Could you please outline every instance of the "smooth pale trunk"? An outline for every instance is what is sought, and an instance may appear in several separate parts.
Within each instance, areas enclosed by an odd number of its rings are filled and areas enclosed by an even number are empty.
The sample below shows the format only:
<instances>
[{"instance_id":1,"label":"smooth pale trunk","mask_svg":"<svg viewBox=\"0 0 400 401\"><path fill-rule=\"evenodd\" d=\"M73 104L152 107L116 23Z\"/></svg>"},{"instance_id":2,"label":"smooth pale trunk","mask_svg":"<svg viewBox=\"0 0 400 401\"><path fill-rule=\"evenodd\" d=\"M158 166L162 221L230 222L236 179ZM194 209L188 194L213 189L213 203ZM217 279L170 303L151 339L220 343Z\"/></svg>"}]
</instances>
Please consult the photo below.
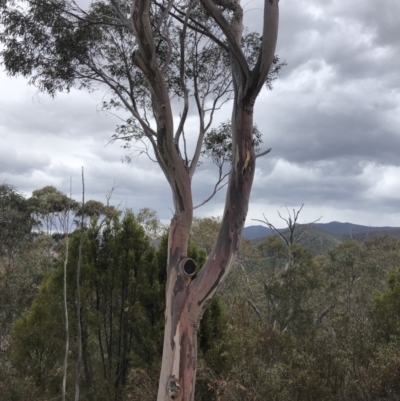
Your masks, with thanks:
<instances>
[{"instance_id":1,"label":"smooth pale trunk","mask_svg":"<svg viewBox=\"0 0 400 401\"><path fill-rule=\"evenodd\" d=\"M163 356L158 395L157 401L193 401L195 388L197 353L197 336L200 320L207 306L232 267L240 242L241 235L248 208L249 196L254 175L255 159L252 138L253 117L251 105L246 105L242 102L238 102L234 111L235 115L233 127L236 140L233 145L235 150L234 158L227 195L225 212L217 242L203 267L194 278L187 276L179 262L187 255L179 251L182 237L171 234L177 230L178 222L174 219L170 226L168 276L166 291L166 306Z\"/></svg>"}]
</instances>

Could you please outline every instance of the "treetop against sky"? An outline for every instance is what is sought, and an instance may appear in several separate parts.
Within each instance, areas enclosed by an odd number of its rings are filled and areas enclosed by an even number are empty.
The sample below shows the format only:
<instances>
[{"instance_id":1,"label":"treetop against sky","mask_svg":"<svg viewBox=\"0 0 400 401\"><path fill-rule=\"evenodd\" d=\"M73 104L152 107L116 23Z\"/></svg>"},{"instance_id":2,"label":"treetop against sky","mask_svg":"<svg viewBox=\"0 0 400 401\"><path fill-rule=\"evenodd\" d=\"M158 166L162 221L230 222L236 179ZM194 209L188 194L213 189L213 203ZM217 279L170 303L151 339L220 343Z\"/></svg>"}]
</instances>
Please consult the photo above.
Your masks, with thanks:
<instances>
[{"instance_id":1,"label":"treetop against sky","mask_svg":"<svg viewBox=\"0 0 400 401\"><path fill-rule=\"evenodd\" d=\"M399 150L400 146L399 119L399 78L396 72L399 61L398 23L396 19L400 6L396 0L385 0L377 11L374 1L336 2L327 4L319 1L301 2L286 0L281 2L280 29L276 53L287 63L271 91L264 89L256 104L254 120L263 136L262 149L273 148L269 155L258 159L247 224L252 224L249 218L258 218L267 212L273 221L276 210L285 206L296 207L305 202L304 222L323 216L322 222L337 220L369 225L396 225L398 221L398 195L400 191ZM137 211L146 205L156 210L165 223L171 218L170 205L164 198L169 189L157 165L145 157L120 148L121 143L108 144L120 119L101 109L103 101L108 99L108 92L102 87L92 93L73 89L69 94L60 94L54 99L39 93L22 78L9 78L3 68L0 74L0 180L13 184L28 195L35 189L51 184L68 193L71 175L73 179L73 193L80 194L80 166L85 166L88 196L104 201L106 192L115 184L113 199L116 205L121 202ZM200 203L211 194L219 171L208 159L198 169L193 185L195 204ZM261 27L260 11L263 2L254 0L243 5L245 22L250 29ZM221 215L225 196L223 189L212 202L195 211L199 215ZM197 132L198 122L193 107L189 112L186 136L189 148L193 145L191 132ZM230 118L231 108L228 102L214 118L214 127ZM183 104L176 100L174 114L178 120ZM120 163L125 155L131 155L132 163L128 165ZM128 118L122 111L117 117Z\"/></svg>"}]
</instances>

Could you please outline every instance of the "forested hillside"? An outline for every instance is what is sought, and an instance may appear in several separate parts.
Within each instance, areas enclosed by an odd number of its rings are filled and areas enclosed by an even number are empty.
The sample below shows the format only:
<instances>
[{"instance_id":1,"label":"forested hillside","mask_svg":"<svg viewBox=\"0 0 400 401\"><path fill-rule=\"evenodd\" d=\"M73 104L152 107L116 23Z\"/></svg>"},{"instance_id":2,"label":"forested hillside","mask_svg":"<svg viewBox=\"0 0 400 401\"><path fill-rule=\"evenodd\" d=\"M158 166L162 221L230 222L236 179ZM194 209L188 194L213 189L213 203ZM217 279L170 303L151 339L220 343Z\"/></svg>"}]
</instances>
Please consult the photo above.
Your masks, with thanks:
<instances>
[{"instance_id":1,"label":"forested hillside","mask_svg":"<svg viewBox=\"0 0 400 401\"><path fill-rule=\"evenodd\" d=\"M342 236L333 234L321 229L313 225L309 226L301 225L297 225L296 228L296 233L301 238L300 245L306 249L314 256L325 253L329 251L335 247L345 239ZM259 237L252 240L252 243L256 245L265 242L267 238L265 237ZM280 230L285 237L289 237L289 229ZM269 235L274 235L273 233Z\"/></svg>"},{"instance_id":2,"label":"forested hillside","mask_svg":"<svg viewBox=\"0 0 400 401\"><path fill-rule=\"evenodd\" d=\"M28 200L9 184L2 184L0 191L0 401L61 400L68 328L67 368L65 377L66 399L73 400L79 370L80 399L89 401L134 400L152 401L156 398L163 338L166 274L167 236L154 211L144 209L136 216L129 210L121 211L97 201L87 201L85 207L53 187L38 189ZM309 234L304 243L288 244L273 235L256 242L244 240L234 269L203 317L198 338L199 360L196 397L198 401L264 400L283 401L321 401L400 400L400 239L387 234L370 236L361 241L340 239L317 228L308 227ZM195 220L188 254L201 267L214 242L221 219L213 218ZM66 286L66 305L64 301L64 282Z\"/></svg>"},{"instance_id":3,"label":"forested hillside","mask_svg":"<svg viewBox=\"0 0 400 401\"><path fill-rule=\"evenodd\" d=\"M346 238L356 238L354 237L364 238L368 236L382 234L388 234L399 237L400 235L400 227L379 227L365 226L348 223L333 222L327 223L320 223L316 222L311 225L325 232L336 236L341 239ZM244 228L243 234L246 239L255 239L265 237L273 234L273 231L268 227L261 225L252 225ZM302 225L298 224L299 229Z\"/></svg>"},{"instance_id":4,"label":"forested hillside","mask_svg":"<svg viewBox=\"0 0 400 401\"><path fill-rule=\"evenodd\" d=\"M354 240L362 242L369 238L377 236L388 235L400 238L400 228L396 227L371 227L347 223L332 222L326 223L296 224L296 231L298 236L302 236L301 245L308 250L315 256L319 254L327 252L342 242ZM245 227L243 233L244 238L251 240L254 244L258 244L266 240L266 237L275 234L272 230L266 226L259 225ZM280 230L285 236L289 236L289 231L286 227Z\"/></svg>"}]
</instances>

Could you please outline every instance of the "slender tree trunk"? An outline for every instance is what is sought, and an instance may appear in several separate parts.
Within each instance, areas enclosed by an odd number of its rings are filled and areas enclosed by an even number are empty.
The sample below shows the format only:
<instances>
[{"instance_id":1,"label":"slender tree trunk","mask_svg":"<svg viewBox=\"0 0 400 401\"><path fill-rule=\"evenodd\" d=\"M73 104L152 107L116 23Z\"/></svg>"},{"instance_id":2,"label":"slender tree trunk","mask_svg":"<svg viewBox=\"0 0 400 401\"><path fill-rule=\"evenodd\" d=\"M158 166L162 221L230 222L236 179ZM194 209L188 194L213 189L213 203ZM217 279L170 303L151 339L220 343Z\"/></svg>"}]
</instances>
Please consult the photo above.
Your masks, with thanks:
<instances>
[{"instance_id":1,"label":"slender tree trunk","mask_svg":"<svg viewBox=\"0 0 400 401\"><path fill-rule=\"evenodd\" d=\"M65 327L65 333L66 337L65 348L65 352L63 370L62 395L62 401L65 401L66 395L66 386L68 365L69 347L69 318L68 314L67 291L67 271L69 248L69 220L70 206L69 204L67 213L65 217L64 224L64 233L66 237L66 242L65 257L63 269L63 295L64 305ZM70 193L69 200L71 203L72 193L72 177L70 180Z\"/></svg>"},{"instance_id":2,"label":"slender tree trunk","mask_svg":"<svg viewBox=\"0 0 400 401\"><path fill-rule=\"evenodd\" d=\"M88 347L88 342L89 334L87 330L87 326L83 324L84 320L82 317L82 359L84 370L86 386L87 389L91 389L93 380L93 377L91 364L89 356Z\"/></svg>"},{"instance_id":3,"label":"slender tree trunk","mask_svg":"<svg viewBox=\"0 0 400 401\"><path fill-rule=\"evenodd\" d=\"M64 308L65 322L65 333L66 337L65 348L64 364L63 369L62 395L62 401L65 401L66 393L66 384L68 364L69 346L69 319L68 315L67 292L67 266L68 260L69 242L68 233L67 231L66 240L66 254L64 262L63 283Z\"/></svg>"},{"instance_id":4,"label":"slender tree trunk","mask_svg":"<svg viewBox=\"0 0 400 401\"><path fill-rule=\"evenodd\" d=\"M75 401L79 401L80 397L80 381L82 358L82 335L81 312L81 302L80 285L80 281L82 258L83 239L84 231L84 219L85 197L84 175L84 171L82 166L82 205L81 228L81 232L79 246L79 250L77 272L76 278L77 292L76 306L77 314L78 338L78 348L77 367L75 385Z\"/></svg>"},{"instance_id":5,"label":"slender tree trunk","mask_svg":"<svg viewBox=\"0 0 400 401\"><path fill-rule=\"evenodd\" d=\"M121 296L119 309L118 340L118 346L116 355L115 378L114 384L115 394L115 400L120 400L122 397L123 376L125 359L126 353L126 339L128 327L127 327L125 307L128 297L129 266L125 265L121 268L124 269L122 281L120 290Z\"/></svg>"},{"instance_id":6,"label":"slender tree trunk","mask_svg":"<svg viewBox=\"0 0 400 401\"><path fill-rule=\"evenodd\" d=\"M103 370L103 374L104 380L107 380L108 376L107 375L107 370L104 353L104 348L103 344L101 328L102 314L103 314L101 309L100 302L98 283L97 277L96 279L96 302L97 324L97 336L99 345L102 364Z\"/></svg>"}]
</instances>

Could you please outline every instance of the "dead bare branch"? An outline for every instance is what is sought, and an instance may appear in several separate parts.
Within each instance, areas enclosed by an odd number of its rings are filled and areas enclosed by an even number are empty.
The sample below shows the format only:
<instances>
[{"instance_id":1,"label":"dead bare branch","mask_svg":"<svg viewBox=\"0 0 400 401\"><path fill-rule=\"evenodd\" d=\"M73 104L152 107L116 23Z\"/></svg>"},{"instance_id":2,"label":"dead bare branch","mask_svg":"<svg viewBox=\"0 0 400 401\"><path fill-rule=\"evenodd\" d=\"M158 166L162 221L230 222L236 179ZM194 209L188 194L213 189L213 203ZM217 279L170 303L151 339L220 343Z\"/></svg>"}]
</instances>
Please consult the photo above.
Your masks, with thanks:
<instances>
[{"instance_id":1,"label":"dead bare branch","mask_svg":"<svg viewBox=\"0 0 400 401\"><path fill-rule=\"evenodd\" d=\"M264 219L265 220L253 219L254 221L258 221L264 224L273 231L274 234L287 246L288 250L288 262L285 267L285 271L286 270L291 267L294 263L292 251L292 246L298 243L303 240L307 237L307 229L313 224L319 221L322 217L322 216L315 220L302 226L305 229L296 237L296 232L297 222L299 215L303 208L304 202L297 211L293 208L293 218L287 207L288 218L283 218L279 211L276 212L282 220L286 222L287 228L284 230L288 230L288 234L281 230L276 228L273 224L269 222L265 215L263 215Z\"/></svg>"}]
</instances>

